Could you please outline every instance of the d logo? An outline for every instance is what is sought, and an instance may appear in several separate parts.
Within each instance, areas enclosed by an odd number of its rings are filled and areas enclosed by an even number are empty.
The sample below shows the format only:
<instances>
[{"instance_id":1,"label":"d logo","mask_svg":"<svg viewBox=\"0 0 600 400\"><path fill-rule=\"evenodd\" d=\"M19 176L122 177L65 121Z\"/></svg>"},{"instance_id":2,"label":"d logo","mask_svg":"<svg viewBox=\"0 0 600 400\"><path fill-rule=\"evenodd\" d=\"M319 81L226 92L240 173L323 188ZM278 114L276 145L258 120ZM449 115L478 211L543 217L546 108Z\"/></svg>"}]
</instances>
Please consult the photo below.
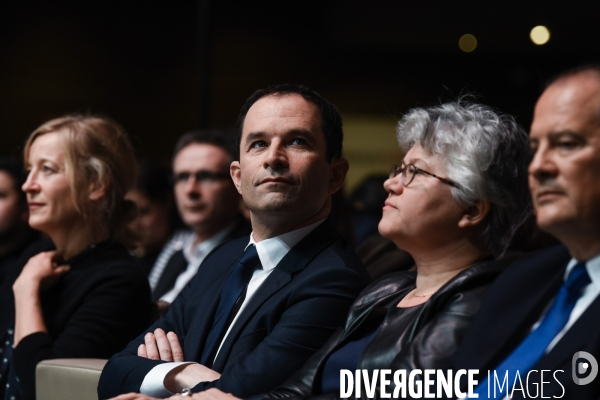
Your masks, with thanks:
<instances>
[{"instance_id":1,"label":"d logo","mask_svg":"<svg viewBox=\"0 0 600 400\"><path fill-rule=\"evenodd\" d=\"M596 377L598 373L598 365L597 361L594 356L589 353L582 351L580 351L575 353L572 359L572 377L575 384L580 385L586 385L592 382ZM584 378L579 378L577 374L581 375L587 373L589 370L589 375ZM587 360L585 362L579 360L581 359Z\"/></svg>"}]
</instances>

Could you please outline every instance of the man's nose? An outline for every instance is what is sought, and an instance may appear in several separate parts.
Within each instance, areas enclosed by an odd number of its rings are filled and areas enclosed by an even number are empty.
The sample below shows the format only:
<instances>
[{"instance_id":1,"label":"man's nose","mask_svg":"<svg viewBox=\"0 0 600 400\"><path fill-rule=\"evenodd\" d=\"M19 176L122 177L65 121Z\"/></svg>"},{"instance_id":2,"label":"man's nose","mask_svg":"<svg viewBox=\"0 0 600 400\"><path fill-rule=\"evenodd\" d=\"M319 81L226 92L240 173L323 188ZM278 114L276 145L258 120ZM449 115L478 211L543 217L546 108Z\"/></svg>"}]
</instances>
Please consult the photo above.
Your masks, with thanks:
<instances>
[{"instance_id":1,"label":"man's nose","mask_svg":"<svg viewBox=\"0 0 600 400\"><path fill-rule=\"evenodd\" d=\"M184 184L184 192L185 192L187 196L195 198L199 197L201 192L200 187L201 183L198 181L194 175L191 175Z\"/></svg>"},{"instance_id":2,"label":"man's nose","mask_svg":"<svg viewBox=\"0 0 600 400\"><path fill-rule=\"evenodd\" d=\"M277 142L272 142L265 156L265 167L274 170L279 170L287 168L289 164L288 159L287 151L283 145Z\"/></svg>"},{"instance_id":3,"label":"man's nose","mask_svg":"<svg viewBox=\"0 0 600 400\"><path fill-rule=\"evenodd\" d=\"M558 171L557 165L553 157L553 153L546 144L541 144L536 150L528 168L528 173L532 176L539 180L546 179L557 175Z\"/></svg>"}]
</instances>

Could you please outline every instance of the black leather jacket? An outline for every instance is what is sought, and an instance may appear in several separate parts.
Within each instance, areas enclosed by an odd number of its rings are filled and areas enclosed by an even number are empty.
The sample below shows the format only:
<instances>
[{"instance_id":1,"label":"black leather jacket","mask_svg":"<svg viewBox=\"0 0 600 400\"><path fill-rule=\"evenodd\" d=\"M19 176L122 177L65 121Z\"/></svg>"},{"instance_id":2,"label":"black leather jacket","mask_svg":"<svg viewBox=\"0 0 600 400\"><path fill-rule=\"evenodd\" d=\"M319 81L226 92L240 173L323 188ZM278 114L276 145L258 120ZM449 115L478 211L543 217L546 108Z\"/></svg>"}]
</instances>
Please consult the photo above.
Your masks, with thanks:
<instances>
[{"instance_id":1,"label":"black leather jacket","mask_svg":"<svg viewBox=\"0 0 600 400\"><path fill-rule=\"evenodd\" d=\"M461 272L440 289L422 306L412 324L407 326L409 346L404 346L389 365L374 365L366 350L362 356L356 369L367 369L371 371L376 368L396 370L403 369L409 371L413 369L437 369L444 368L456 350L480 305L489 286L496 277L512 260L494 260L479 263ZM403 295L397 293L408 286L414 286L416 274L409 272L398 272L383 276L364 290L350 308L345 329L339 329L319 351L305 363L306 364L281 386L270 392L253 398L274 399L296 397L312 397L320 399L339 399L339 392L313 396L315 380L326 358L330 354L362 324L375 306L389 307L398 303ZM400 337L394 330L388 333ZM376 389L376 397L380 395L380 390ZM393 385L386 391L393 392ZM366 398L364 389L361 394Z\"/></svg>"}]
</instances>

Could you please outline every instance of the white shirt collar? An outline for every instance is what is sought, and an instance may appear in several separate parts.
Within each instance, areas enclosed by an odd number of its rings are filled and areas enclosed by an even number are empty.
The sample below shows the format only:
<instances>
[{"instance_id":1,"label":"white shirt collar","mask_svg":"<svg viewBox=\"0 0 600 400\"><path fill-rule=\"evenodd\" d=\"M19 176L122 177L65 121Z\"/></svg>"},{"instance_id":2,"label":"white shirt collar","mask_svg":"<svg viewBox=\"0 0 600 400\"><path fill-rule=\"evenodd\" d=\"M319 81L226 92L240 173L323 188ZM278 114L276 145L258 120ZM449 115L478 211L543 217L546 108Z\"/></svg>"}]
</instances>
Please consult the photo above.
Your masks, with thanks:
<instances>
[{"instance_id":1,"label":"white shirt collar","mask_svg":"<svg viewBox=\"0 0 600 400\"><path fill-rule=\"evenodd\" d=\"M255 245L262 265L263 270L268 271L274 269L277 265L293 247L323 222L326 219L324 219L312 224L280 235L275 237L266 239L256 243L251 233L250 240L246 248L251 245Z\"/></svg>"},{"instance_id":2,"label":"white shirt collar","mask_svg":"<svg viewBox=\"0 0 600 400\"><path fill-rule=\"evenodd\" d=\"M596 288L600 289L600 254L599 254L585 262L587 271L590 277L592 283ZM565 282L570 273L574 267L578 262L576 259L572 258L567 266L564 277Z\"/></svg>"},{"instance_id":3,"label":"white shirt collar","mask_svg":"<svg viewBox=\"0 0 600 400\"><path fill-rule=\"evenodd\" d=\"M234 222L220 231L218 233L194 246L193 245L197 238L195 233L188 238L183 250L184 255L188 262L192 263L196 260L200 259L201 260L220 243L224 240L227 235L232 231L237 222Z\"/></svg>"}]
</instances>

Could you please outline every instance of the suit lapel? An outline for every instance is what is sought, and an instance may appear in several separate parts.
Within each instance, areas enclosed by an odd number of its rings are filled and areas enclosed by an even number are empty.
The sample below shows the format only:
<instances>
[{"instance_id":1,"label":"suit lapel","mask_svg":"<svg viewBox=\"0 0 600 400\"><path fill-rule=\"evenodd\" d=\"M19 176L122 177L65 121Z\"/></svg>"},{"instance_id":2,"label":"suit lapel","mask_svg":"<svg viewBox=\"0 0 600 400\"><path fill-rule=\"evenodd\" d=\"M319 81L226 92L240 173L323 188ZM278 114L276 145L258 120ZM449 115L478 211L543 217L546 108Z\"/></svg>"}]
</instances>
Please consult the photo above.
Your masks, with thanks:
<instances>
[{"instance_id":1,"label":"suit lapel","mask_svg":"<svg viewBox=\"0 0 600 400\"><path fill-rule=\"evenodd\" d=\"M173 288L179 274L186 270L188 263L181 249L172 255L159 279L156 287L152 294L152 300L155 302L159 300L162 295L163 295Z\"/></svg>"},{"instance_id":2,"label":"suit lapel","mask_svg":"<svg viewBox=\"0 0 600 400\"><path fill-rule=\"evenodd\" d=\"M205 344L208 335L212 326L214 318L220 299L221 291L226 279L241 257L247 241L243 240L239 240L236 249L229 249L226 254L226 258L220 257L220 260L210 260L210 266L201 265L197 276L192 283L192 287L200 287L200 292L192 294L193 298L190 303L196 305L192 311L191 322L188 328L186 338L191 338L184 343L186 359L195 360L200 360ZM197 279L204 279L206 283L203 285L194 284ZM230 255L238 253L237 257Z\"/></svg>"},{"instance_id":3,"label":"suit lapel","mask_svg":"<svg viewBox=\"0 0 600 400\"><path fill-rule=\"evenodd\" d=\"M317 227L288 252L254 294L239 316L225 340L213 365L213 369L220 371L224 366L229 356L230 351L237 340L240 334L247 324L265 302L272 296L292 281L295 274L305 268L315 256L317 256L323 249L327 248L336 237L334 228L331 225L329 219Z\"/></svg>"},{"instance_id":4,"label":"suit lapel","mask_svg":"<svg viewBox=\"0 0 600 400\"><path fill-rule=\"evenodd\" d=\"M539 285L538 290L530 290L527 294L528 286L524 285L520 286L525 293L514 307L514 312L506 313L503 317L503 322L498 321L499 325L501 322L506 328L506 335L502 336L496 343L496 350L489 352L492 354L498 350L504 348L507 344L512 348L509 352L528 335L533 324L537 321L544 310L556 293L563 280L564 268L560 268L555 271L551 279L547 279ZM516 343L513 345L507 343L512 340ZM546 277L550 278L550 271Z\"/></svg>"},{"instance_id":5,"label":"suit lapel","mask_svg":"<svg viewBox=\"0 0 600 400\"><path fill-rule=\"evenodd\" d=\"M493 369L523 340L557 291L563 280L564 271L570 257L565 249L561 246L561 250L553 249L531 258L527 257L516 261L506 272L501 275L487 294L476 318L464 340L469 346L463 347L466 351L457 353L455 358L457 365L468 368ZM494 330L489 329L493 326Z\"/></svg>"}]
</instances>

